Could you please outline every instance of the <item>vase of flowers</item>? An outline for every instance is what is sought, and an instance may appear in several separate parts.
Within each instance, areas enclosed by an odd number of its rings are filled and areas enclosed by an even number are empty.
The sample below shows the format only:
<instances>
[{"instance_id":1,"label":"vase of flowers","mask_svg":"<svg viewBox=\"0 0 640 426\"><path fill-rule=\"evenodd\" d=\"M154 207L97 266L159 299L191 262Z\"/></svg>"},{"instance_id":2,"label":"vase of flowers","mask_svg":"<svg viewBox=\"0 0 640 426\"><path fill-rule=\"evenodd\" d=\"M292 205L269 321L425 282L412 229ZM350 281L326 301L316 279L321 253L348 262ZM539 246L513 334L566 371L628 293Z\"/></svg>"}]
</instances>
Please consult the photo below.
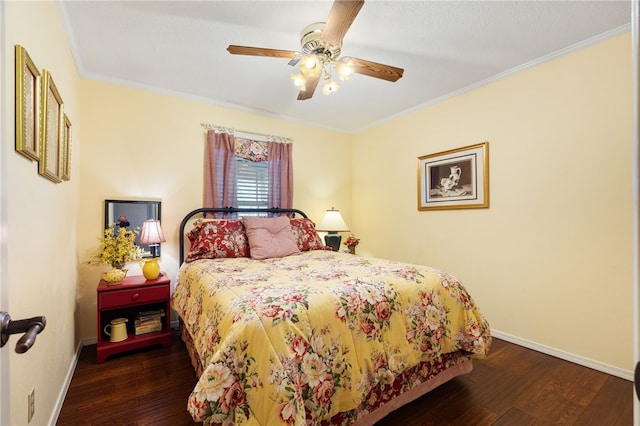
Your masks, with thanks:
<instances>
[{"instance_id":1,"label":"vase of flowers","mask_svg":"<svg viewBox=\"0 0 640 426\"><path fill-rule=\"evenodd\" d=\"M359 244L360 240L359 238L355 237L355 235L350 235L345 241L344 243L347 247L349 251L350 254L355 254L355 250L357 245Z\"/></svg>"},{"instance_id":2,"label":"vase of flowers","mask_svg":"<svg viewBox=\"0 0 640 426\"><path fill-rule=\"evenodd\" d=\"M125 278L127 270L125 267L127 262L135 261L142 258L143 250L135 244L135 239L140 230L136 228L130 230L124 227L117 227L112 223L104 232L103 236L98 237L99 247L96 253L90 262L91 264L98 265L106 264L111 266L112 269L102 274L102 279L109 284L115 284L119 283Z\"/></svg>"}]
</instances>

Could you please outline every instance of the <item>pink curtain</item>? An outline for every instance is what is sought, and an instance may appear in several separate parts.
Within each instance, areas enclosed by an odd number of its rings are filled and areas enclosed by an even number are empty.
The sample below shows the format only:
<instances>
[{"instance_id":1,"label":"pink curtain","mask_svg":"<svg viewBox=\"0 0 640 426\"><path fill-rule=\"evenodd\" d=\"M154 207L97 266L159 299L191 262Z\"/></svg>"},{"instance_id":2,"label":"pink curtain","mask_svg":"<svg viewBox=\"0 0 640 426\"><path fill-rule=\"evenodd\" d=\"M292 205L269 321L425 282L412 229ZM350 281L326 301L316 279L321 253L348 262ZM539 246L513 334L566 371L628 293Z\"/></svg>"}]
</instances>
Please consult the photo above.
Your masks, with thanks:
<instances>
[{"instance_id":1,"label":"pink curtain","mask_svg":"<svg viewBox=\"0 0 640 426\"><path fill-rule=\"evenodd\" d=\"M269 184L268 207L272 208L276 207L283 208L293 208L293 178L292 155L292 143L286 143L268 142L268 174Z\"/></svg>"},{"instance_id":2,"label":"pink curtain","mask_svg":"<svg viewBox=\"0 0 640 426\"><path fill-rule=\"evenodd\" d=\"M217 133L213 130L208 130L207 135L205 155L204 207L237 207L236 188L236 175L234 145L234 135L227 133Z\"/></svg>"}]
</instances>

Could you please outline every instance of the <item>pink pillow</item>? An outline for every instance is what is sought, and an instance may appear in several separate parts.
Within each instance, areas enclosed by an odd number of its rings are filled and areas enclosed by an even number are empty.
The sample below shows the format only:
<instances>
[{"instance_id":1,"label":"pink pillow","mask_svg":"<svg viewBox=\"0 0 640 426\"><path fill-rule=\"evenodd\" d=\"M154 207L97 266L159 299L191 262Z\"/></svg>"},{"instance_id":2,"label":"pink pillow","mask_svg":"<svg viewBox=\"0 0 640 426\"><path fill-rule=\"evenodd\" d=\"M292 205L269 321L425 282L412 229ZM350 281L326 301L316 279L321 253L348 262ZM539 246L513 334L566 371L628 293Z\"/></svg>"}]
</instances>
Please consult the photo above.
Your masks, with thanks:
<instances>
[{"instance_id":1,"label":"pink pillow","mask_svg":"<svg viewBox=\"0 0 640 426\"><path fill-rule=\"evenodd\" d=\"M190 249L184 262L190 262L200 259L228 258L243 257L249 257L249 247L242 222L238 219L221 219L217 220L206 220L196 223L193 229L191 229L187 235L191 243Z\"/></svg>"},{"instance_id":2,"label":"pink pillow","mask_svg":"<svg viewBox=\"0 0 640 426\"><path fill-rule=\"evenodd\" d=\"M284 216L271 218L249 217L244 217L242 221L244 225L250 248L250 257L253 259L262 259L282 257L297 253L300 251L296 243L295 237L288 217Z\"/></svg>"},{"instance_id":3,"label":"pink pillow","mask_svg":"<svg viewBox=\"0 0 640 426\"><path fill-rule=\"evenodd\" d=\"M315 228L315 224L309 218L292 218L290 221L296 240L297 245L300 251L319 250L325 249L325 245L319 236Z\"/></svg>"}]
</instances>

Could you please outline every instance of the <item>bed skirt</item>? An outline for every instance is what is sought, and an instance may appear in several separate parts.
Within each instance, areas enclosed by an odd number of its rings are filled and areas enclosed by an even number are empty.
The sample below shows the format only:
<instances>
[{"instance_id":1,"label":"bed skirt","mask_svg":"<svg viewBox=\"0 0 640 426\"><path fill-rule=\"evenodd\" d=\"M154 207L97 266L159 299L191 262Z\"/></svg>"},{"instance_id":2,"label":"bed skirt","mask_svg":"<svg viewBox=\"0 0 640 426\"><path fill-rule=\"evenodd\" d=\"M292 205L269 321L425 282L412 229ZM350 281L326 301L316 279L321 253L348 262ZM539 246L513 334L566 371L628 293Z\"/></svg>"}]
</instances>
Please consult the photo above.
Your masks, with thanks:
<instances>
[{"instance_id":1,"label":"bed skirt","mask_svg":"<svg viewBox=\"0 0 640 426\"><path fill-rule=\"evenodd\" d=\"M396 378L391 385L381 385L371 390L368 396L359 408L348 412L338 413L329 420L322 421L322 425L330 425L371 426L393 411L411 402L450 380L460 375L470 373L473 368L472 361L466 352L461 351L443 355L439 360L431 362L423 362L415 367L407 370ZM184 327L180 327L182 339L186 346L193 367L198 378L202 375L204 368L192 344L191 336Z\"/></svg>"}]
</instances>

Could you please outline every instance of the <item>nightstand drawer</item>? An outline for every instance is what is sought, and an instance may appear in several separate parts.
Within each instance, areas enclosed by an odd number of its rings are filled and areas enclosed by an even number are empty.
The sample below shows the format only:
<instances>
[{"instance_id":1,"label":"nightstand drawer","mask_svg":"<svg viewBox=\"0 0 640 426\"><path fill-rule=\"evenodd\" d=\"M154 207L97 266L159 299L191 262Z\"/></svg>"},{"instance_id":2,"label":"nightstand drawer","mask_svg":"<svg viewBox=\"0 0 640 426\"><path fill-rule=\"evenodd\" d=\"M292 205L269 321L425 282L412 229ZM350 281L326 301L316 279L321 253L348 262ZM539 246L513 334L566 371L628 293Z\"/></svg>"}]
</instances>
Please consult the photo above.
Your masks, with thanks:
<instances>
[{"instance_id":1,"label":"nightstand drawer","mask_svg":"<svg viewBox=\"0 0 640 426\"><path fill-rule=\"evenodd\" d=\"M99 295L99 305L101 309L107 309L115 307L126 306L157 301L166 301L169 297L169 285L162 285L157 286L112 292L104 292Z\"/></svg>"}]
</instances>

